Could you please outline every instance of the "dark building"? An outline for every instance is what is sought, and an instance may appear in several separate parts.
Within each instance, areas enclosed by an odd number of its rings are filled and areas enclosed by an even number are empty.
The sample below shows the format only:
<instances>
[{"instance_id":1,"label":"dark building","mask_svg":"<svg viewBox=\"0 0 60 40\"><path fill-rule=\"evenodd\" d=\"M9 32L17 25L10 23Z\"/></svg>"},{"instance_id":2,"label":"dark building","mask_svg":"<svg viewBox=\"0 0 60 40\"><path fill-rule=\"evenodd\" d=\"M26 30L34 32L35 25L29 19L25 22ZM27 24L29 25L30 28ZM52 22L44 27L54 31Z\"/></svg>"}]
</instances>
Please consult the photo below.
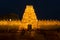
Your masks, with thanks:
<instances>
[{"instance_id":1,"label":"dark building","mask_svg":"<svg viewBox=\"0 0 60 40\"><path fill-rule=\"evenodd\" d=\"M0 16L0 20L10 20L8 19L15 20L19 20L19 19L18 15L14 13L10 13L10 14Z\"/></svg>"}]
</instances>

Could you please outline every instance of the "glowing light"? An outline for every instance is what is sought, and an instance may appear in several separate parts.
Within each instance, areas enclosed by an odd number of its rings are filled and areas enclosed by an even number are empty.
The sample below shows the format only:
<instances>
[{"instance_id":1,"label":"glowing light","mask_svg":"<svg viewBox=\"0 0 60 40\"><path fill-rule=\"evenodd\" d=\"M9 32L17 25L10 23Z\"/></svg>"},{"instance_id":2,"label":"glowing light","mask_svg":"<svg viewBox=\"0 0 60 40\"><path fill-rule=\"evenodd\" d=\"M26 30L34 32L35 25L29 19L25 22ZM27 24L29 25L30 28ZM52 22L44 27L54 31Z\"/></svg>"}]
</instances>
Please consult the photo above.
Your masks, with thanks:
<instances>
[{"instance_id":1,"label":"glowing light","mask_svg":"<svg viewBox=\"0 0 60 40\"><path fill-rule=\"evenodd\" d=\"M8 20L11 21L11 19Z\"/></svg>"}]
</instances>

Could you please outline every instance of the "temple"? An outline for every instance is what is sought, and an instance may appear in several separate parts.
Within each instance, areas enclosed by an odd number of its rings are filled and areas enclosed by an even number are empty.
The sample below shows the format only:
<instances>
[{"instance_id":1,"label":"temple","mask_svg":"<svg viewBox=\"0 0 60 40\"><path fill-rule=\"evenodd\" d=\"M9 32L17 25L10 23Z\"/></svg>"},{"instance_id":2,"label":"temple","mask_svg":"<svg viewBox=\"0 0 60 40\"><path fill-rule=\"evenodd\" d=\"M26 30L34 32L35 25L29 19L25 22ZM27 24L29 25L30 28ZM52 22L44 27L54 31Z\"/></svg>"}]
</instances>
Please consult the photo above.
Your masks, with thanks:
<instances>
[{"instance_id":1,"label":"temple","mask_svg":"<svg viewBox=\"0 0 60 40\"><path fill-rule=\"evenodd\" d=\"M4 20L0 21L0 25L4 25L13 26L14 25L19 26L19 30L25 28L23 29L27 29L29 24L30 26L31 24L32 29L36 29L39 28L44 29L55 28L60 27L60 21L56 20L38 20L36 16L36 14L32 5L27 5L24 12L22 20L16 20L12 21L10 18L10 21L8 21Z\"/></svg>"},{"instance_id":2,"label":"temple","mask_svg":"<svg viewBox=\"0 0 60 40\"><path fill-rule=\"evenodd\" d=\"M23 17L21 23L22 21L23 26L27 28L29 26L27 25L32 25L32 29L33 27L37 27L37 23L38 21L34 10L32 5L28 5L30 6L26 6L26 8L24 12Z\"/></svg>"}]
</instances>

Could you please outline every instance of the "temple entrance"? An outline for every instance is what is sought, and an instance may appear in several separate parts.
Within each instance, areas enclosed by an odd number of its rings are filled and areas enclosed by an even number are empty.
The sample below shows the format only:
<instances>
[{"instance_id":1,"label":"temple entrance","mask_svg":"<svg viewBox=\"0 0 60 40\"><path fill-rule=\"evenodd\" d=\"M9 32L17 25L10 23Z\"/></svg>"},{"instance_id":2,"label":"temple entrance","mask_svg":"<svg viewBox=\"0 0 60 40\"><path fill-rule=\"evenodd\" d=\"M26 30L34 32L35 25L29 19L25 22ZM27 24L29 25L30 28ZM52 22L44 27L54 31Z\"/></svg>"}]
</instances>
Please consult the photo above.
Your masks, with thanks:
<instances>
[{"instance_id":1,"label":"temple entrance","mask_svg":"<svg viewBox=\"0 0 60 40\"><path fill-rule=\"evenodd\" d=\"M30 24L28 24L28 31L31 31L32 29L32 25Z\"/></svg>"}]
</instances>

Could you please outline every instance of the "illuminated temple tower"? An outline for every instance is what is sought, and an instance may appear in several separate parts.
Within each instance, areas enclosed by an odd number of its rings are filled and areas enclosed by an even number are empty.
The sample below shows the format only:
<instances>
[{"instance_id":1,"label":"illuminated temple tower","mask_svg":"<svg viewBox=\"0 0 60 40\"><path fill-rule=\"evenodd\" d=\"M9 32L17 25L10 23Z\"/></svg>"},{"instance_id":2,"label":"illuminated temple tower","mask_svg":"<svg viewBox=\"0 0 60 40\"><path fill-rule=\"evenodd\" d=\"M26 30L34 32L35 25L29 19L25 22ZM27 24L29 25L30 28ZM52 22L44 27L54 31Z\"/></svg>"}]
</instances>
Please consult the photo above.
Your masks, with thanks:
<instances>
[{"instance_id":1,"label":"illuminated temple tower","mask_svg":"<svg viewBox=\"0 0 60 40\"><path fill-rule=\"evenodd\" d=\"M23 25L23 27L27 28L29 24L30 25L32 26L32 28L38 27L37 26L37 24L38 20L37 20L35 12L32 5L27 6L29 5L27 5L23 15L22 21L21 21Z\"/></svg>"}]
</instances>

